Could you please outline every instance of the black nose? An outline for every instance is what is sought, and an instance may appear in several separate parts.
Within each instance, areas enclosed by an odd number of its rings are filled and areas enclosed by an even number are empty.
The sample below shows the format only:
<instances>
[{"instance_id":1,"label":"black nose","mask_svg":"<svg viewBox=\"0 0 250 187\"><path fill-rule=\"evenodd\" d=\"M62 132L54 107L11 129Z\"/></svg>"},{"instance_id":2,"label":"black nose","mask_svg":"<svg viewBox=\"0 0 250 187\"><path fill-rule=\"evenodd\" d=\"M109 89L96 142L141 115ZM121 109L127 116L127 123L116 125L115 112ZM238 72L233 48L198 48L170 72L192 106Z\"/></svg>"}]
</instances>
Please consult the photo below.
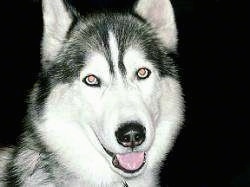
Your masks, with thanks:
<instances>
[{"instance_id":1,"label":"black nose","mask_svg":"<svg viewBox=\"0 0 250 187\"><path fill-rule=\"evenodd\" d=\"M145 135L146 131L145 127L144 127L138 123L137 123L131 122L133 123L128 123L121 125L121 126L115 133L118 143L125 147L129 147L133 148L140 145L144 142L145 139Z\"/></svg>"}]
</instances>

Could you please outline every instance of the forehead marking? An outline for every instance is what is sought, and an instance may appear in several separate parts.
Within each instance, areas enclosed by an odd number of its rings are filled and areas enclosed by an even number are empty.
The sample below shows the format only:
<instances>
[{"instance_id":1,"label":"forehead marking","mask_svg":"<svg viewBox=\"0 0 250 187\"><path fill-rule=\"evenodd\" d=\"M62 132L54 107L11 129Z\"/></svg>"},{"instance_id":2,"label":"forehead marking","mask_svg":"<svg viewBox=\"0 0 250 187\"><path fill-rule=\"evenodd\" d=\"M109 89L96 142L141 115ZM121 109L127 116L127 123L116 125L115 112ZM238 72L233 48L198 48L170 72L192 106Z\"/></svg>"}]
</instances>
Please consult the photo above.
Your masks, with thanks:
<instances>
[{"instance_id":1,"label":"forehead marking","mask_svg":"<svg viewBox=\"0 0 250 187\"><path fill-rule=\"evenodd\" d=\"M115 67L117 67L119 57L119 53L118 44L114 34L110 31L109 32L109 47L111 55L111 58L113 62Z\"/></svg>"}]
</instances>

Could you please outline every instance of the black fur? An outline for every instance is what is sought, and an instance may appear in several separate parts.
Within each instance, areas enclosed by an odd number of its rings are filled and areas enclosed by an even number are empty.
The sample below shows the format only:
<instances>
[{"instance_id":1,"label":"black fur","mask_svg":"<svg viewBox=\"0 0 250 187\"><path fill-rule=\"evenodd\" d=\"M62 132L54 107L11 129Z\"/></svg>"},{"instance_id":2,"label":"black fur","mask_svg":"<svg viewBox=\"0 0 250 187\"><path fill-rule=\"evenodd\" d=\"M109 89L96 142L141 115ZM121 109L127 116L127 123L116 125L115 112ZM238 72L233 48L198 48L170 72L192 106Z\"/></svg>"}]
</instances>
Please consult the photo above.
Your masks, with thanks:
<instances>
[{"instance_id":1,"label":"black fur","mask_svg":"<svg viewBox=\"0 0 250 187\"><path fill-rule=\"evenodd\" d=\"M92 15L82 18L78 18L78 22L74 24L74 26L68 34L68 38L65 42L58 56L54 62L47 62L54 64L48 69L41 72L37 86L38 97L34 106L38 112L39 115L42 110L44 103L52 87L60 82L69 83L76 79L79 75L80 70L82 69L85 63L85 56L87 51L89 50L88 46L92 46L94 49L102 51L110 65L110 72L114 73L114 66L112 61L108 43L108 31L112 29L117 39L120 53L119 60L119 68L123 75L126 76L126 69L122 61L125 49L131 45L137 43L145 50L147 57L159 71L160 76L171 76L177 79L178 77L177 70L172 57L173 52L165 47L163 45L158 38L156 38L154 32L149 25L144 20L129 14L127 15L116 13L118 14L112 14L104 13L100 15L102 16ZM87 25L87 28L83 29L81 25Z\"/></svg>"},{"instance_id":2,"label":"black fur","mask_svg":"<svg viewBox=\"0 0 250 187\"><path fill-rule=\"evenodd\" d=\"M122 61L125 49L126 49L131 45L136 43L138 45L144 50L147 57L159 71L160 76L171 76L177 79L177 73L176 68L170 55L171 51L164 47L151 28L144 20L131 14L112 14L104 13L98 16L96 15L91 15L81 18L75 14L74 15L76 20L72 25L67 35L67 37L56 59L52 62L47 62L51 64L48 69L43 69L31 95L30 100L28 119L39 120L43 113L44 106L51 90L58 83L70 83L78 77L81 69L83 68L86 63L86 54L90 46L95 49L103 52L109 63L111 73L114 73L114 67L108 46L108 31L112 30L117 40L120 53L119 60L119 68L123 75L126 76L126 69ZM16 159L19 155L20 151L29 150L34 151L39 154L39 165L35 166L30 174L31 176L38 169L50 174L44 181L53 181L55 176L53 175L55 171L59 166L53 154L48 151L40 140L40 138L30 123L32 123L32 120L28 120L25 131L18 146L12 154L10 161L7 166L7 180L9 186L18 186L22 184L22 179L29 176L23 176L23 173L30 173L26 171L24 172L27 166L21 166L16 164ZM128 186L125 182L123 186ZM84 24L88 27L83 27Z\"/></svg>"}]
</instances>

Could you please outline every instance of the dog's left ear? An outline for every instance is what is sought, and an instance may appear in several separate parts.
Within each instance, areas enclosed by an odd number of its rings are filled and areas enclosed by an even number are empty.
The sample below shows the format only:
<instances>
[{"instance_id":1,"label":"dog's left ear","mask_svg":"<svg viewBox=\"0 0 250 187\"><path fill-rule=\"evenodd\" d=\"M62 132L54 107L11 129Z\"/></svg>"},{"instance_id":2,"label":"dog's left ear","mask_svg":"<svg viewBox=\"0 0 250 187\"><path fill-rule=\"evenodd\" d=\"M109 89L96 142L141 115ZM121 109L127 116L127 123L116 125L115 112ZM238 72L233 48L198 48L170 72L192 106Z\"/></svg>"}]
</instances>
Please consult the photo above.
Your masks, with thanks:
<instances>
[{"instance_id":1,"label":"dog's left ear","mask_svg":"<svg viewBox=\"0 0 250 187\"><path fill-rule=\"evenodd\" d=\"M74 19L76 19L76 14L75 10L68 5L65 0L42 0L43 16L44 27L43 34L42 47L41 51L42 55L42 64L44 68L48 67L53 60L54 60L61 48L65 39L67 33Z\"/></svg>"},{"instance_id":2,"label":"dog's left ear","mask_svg":"<svg viewBox=\"0 0 250 187\"><path fill-rule=\"evenodd\" d=\"M177 44L177 32L174 13L173 10L170 0L138 0L138 1L135 7L135 12L144 19L151 24L151 25L155 30L157 32L158 36L165 45L167 47L172 50L176 50Z\"/></svg>"}]
</instances>

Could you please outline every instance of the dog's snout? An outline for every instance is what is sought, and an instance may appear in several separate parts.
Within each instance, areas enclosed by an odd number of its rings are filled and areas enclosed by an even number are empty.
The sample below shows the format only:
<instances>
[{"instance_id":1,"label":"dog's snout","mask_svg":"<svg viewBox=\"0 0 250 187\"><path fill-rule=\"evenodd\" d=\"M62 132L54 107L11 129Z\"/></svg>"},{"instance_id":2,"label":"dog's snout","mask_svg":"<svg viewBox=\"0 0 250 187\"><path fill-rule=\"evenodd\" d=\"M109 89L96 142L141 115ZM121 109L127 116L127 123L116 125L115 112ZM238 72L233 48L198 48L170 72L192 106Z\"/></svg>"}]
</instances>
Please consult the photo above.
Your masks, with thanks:
<instances>
[{"instance_id":1,"label":"dog's snout","mask_svg":"<svg viewBox=\"0 0 250 187\"><path fill-rule=\"evenodd\" d=\"M121 125L121 126L115 133L118 143L125 147L129 147L133 148L140 145L144 142L146 134L146 130L145 127L144 127L138 123L131 122L133 123L128 123Z\"/></svg>"}]
</instances>

